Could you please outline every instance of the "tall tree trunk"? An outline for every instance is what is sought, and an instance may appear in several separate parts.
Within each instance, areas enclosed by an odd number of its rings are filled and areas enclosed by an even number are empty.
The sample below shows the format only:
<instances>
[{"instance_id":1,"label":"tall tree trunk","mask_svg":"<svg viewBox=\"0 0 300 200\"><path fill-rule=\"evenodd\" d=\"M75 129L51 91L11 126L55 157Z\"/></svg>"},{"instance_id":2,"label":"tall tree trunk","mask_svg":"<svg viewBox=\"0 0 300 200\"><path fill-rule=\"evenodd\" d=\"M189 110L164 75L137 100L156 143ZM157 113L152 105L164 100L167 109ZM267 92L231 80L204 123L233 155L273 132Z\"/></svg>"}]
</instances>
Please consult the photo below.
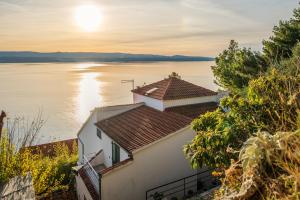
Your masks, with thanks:
<instances>
[{"instance_id":1,"label":"tall tree trunk","mask_svg":"<svg viewBox=\"0 0 300 200\"><path fill-rule=\"evenodd\" d=\"M6 117L6 113L3 111L1 111L0 120L0 138L1 138L3 126L4 124L4 118Z\"/></svg>"}]
</instances>

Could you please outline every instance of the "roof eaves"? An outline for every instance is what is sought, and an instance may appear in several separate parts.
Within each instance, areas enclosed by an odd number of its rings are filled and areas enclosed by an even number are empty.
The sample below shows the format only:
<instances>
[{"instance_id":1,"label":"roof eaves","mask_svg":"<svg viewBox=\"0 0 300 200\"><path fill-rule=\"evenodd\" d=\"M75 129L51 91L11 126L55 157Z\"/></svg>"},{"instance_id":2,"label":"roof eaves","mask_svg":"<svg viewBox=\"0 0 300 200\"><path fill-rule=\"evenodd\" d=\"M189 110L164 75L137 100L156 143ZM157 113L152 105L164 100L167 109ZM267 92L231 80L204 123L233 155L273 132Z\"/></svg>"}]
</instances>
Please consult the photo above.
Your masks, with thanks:
<instances>
[{"instance_id":1,"label":"roof eaves","mask_svg":"<svg viewBox=\"0 0 300 200\"><path fill-rule=\"evenodd\" d=\"M133 162L133 157L130 157L126 159L107 168L101 170L99 173L101 176L105 175L121 168L126 166L132 162Z\"/></svg>"}]
</instances>

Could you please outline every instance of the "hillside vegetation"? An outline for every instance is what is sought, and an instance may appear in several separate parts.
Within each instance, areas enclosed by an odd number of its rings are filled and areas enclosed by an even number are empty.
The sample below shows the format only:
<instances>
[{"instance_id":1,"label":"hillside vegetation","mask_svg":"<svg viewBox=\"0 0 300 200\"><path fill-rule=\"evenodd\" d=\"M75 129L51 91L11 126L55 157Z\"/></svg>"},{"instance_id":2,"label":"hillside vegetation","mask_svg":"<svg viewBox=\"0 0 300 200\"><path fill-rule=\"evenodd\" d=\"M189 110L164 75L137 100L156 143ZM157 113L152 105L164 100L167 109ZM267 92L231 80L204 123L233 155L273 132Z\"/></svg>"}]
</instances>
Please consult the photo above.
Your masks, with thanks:
<instances>
[{"instance_id":1,"label":"hillside vegetation","mask_svg":"<svg viewBox=\"0 0 300 200\"><path fill-rule=\"evenodd\" d=\"M300 136L299 132L300 124L299 116L300 110L300 43L300 8L294 10L294 17L287 21L280 21L279 25L274 27L272 36L263 42L263 52L254 52L250 49L240 48L235 41L231 41L228 49L224 50L216 59L216 66L212 67L218 85L230 91L230 96L221 100L220 108L213 112L208 113L194 120L192 124L194 130L198 133L191 143L185 146L184 151L194 168L201 167L205 165L219 169L217 174L224 178L222 186L216 195L215 199L300 199L300 142Z\"/></svg>"},{"instance_id":2,"label":"hillside vegetation","mask_svg":"<svg viewBox=\"0 0 300 200\"><path fill-rule=\"evenodd\" d=\"M44 155L41 150L27 148L21 145L21 148L17 148L17 145L11 142L11 135L7 134L7 131L3 131L2 137L0 139L0 184L4 183L15 176L24 175L28 172L32 173L34 187L36 196L41 196L46 197L57 191L68 191L73 189L74 182L75 178L72 172L72 167L75 166L78 159L77 152L77 144L74 142L72 151L70 150L66 144L58 144L54 146L54 155Z\"/></svg>"}]
</instances>

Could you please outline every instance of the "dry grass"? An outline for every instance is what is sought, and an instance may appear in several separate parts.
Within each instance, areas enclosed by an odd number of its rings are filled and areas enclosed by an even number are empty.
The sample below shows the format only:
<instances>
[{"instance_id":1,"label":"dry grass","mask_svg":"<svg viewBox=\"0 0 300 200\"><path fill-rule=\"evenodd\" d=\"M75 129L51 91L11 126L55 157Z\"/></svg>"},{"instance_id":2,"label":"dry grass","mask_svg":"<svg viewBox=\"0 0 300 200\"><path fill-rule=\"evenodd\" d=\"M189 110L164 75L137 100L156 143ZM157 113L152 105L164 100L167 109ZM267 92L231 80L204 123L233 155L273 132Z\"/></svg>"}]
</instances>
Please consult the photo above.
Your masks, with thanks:
<instances>
[{"instance_id":1,"label":"dry grass","mask_svg":"<svg viewBox=\"0 0 300 200\"><path fill-rule=\"evenodd\" d=\"M300 130L293 132L279 132L274 135L272 135L266 132L259 132L256 137L253 137L248 140L241 151L239 161L235 163L226 171L226 175L223 180L223 184L219 191L215 194L215 199L233 200L244 199L262 199L266 200L281 199L300 199Z\"/></svg>"}]
</instances>

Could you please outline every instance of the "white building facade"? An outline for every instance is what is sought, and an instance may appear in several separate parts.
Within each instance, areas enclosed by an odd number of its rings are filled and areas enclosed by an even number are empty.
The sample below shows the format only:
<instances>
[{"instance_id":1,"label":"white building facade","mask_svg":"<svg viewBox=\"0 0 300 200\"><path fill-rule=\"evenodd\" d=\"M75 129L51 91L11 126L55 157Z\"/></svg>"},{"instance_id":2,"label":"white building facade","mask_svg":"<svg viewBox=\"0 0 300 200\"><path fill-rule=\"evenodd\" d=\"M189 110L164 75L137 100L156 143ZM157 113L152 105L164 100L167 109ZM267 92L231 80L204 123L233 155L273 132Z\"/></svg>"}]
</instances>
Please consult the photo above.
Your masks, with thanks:
<instances>
[{"instance_id":1,"label":"white building facade","mask_svg":"<svg viewBox=\"0 0 300 200\"><path fill-rule=\"evenodd\" d=\"M114 200L128 199L132 200L149 199L153 199L153 196L147 196L147 191L158 186L173 182L182 178L192 176L198 172L193 170L183 154L183 146L188 143L195 137L196 133L190 128L191 116L173 112L165 111L168 108L190 106L198 108L193 110L193 116L197 116L209 110L204 107L198 110L199 106L213 103L217 108L218 94L214 92L176 78L169 78L156 83L133 90L133 104L106 107L102 108L95 108L78 133L78 149L79 153L78 168L78 173L76 177L76 184L78 199L82 200L89 199ZM189 190L196 192L198 184ZM187 195L180 193L172 195L174 196Z\"/></svg>"}]
</instances>

